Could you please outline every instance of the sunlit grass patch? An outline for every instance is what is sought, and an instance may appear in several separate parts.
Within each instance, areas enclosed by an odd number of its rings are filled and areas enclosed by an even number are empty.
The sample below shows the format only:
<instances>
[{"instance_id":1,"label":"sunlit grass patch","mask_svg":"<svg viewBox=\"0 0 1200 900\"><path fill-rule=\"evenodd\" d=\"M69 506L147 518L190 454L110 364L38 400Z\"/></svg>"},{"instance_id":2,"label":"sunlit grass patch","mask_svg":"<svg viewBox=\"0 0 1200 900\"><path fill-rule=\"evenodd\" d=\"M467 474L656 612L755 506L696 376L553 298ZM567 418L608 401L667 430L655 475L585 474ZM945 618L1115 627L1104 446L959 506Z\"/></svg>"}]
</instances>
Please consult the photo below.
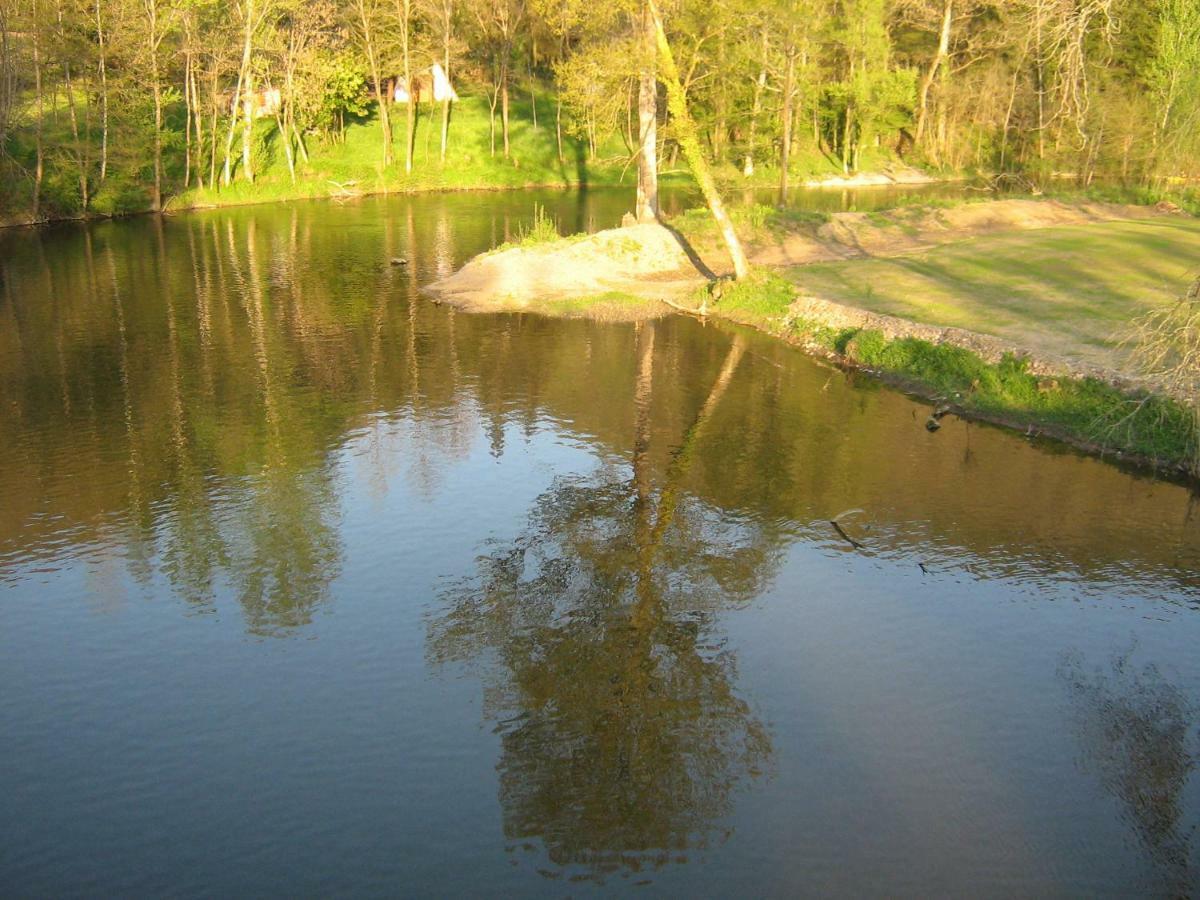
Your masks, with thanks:
<instances>
[{"instance_id":1,"label":"sunlit grass patch","mask_svg":"<svg viewBox=\"0 0 1200 900\"><path fill-rule=\"evenodd\" d=\"M670 309L657 300L618 291L609 291L595 295L557 298L541 304L541 308L546 314L569 318L586 318L599 321L627 321L665 314Z\"/></svg>"},{"instance_id":2,"label":"sunlit grass patch","mask_svg":"<svg viewBox=\"0 0 1200 900\"><path fill-rule=\"evenodd\" d=\"M1028 360L1010 354L993 364L964 348L909 338L890 340L878 331L861 331L844 340L841 351L853 362L916 382L927 391L969 411L976 411L1005 419L1013 424L1055 429L1084 442L1169 463L1183 463L1196 453L1194 423L1189 409L1167 397L1145 393L1127 393L1095 378L1041 377L1030 372Z\"/></svg>"}]
</instances>

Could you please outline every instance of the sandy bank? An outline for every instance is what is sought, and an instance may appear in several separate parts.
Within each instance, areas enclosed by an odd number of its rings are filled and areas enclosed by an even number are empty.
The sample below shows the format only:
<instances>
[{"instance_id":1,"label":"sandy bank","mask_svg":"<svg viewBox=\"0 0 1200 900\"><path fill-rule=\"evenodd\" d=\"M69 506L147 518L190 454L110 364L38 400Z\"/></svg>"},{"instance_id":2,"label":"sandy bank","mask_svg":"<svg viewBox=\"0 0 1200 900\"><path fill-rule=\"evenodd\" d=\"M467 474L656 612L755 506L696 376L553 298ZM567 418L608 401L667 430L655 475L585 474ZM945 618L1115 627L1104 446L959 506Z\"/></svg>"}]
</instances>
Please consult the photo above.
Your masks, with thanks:
<instances>
[{"instance_id":1,"label":"sandy bank","mask_svg":"<svg viewBox=\"0 0 1200 900\"><path fill-rule=\"evenodd\" d=\"M710 232L682 235L668 225L644 224L511 249L479 255L454 274L425 288L433 298L472 311L524 310L562 299L618 293L633 297L677 303L693 294L698 285L731 268L718 238ZM744 236L754 265L779 267L906 254L986 234L1167 215L1151 207L1085 202L1015 199L964 204L947 208L914 207L879 213L836 213L821 225L801 224L785 229L762 229Z\"/></svg>"},{"instance_id":2,"label":"sandy bank","mask_svg":"<svg viewBox=\"0 0 1200 900\"><path fill-rule=\"evenodd\" d=\"M478 256L454 274L424 288L432 298L471 311L523 310L532 307L544 310L548 303L574 298L619 295L653 301L646 304L626 303L627 317L609 311L605 318L634 318L661 313L656 301L677 301L704 282L704 277L689 253L686 242L670 229L658 224L643 224L550 243L511 248Z\"/></svg>"},{"instance_id":3,"label":"sandy bank","mask_svg":"<svg viewBox=\"0 0 1200 900\"><path fill-rule=\"evenodd\" d=\"M932 184L941 182L946 180L917 169L904 167L877 172L863 172L850 175L837 175L803 181L803 186L809 188L850 188Z\"/></svg>"},{"instance_id":4,"label":"sandy bank","mask_svg":"<svg viewBox=\"0 0 1200 900\"><path fill-rule=\"evenodd\" d=\"M803 268L791 271L800 287L762 268L747 282L717 282L702 290L714 270L723 270L712 236L698 226L695 244L663 225L640 225L539 245L509 249L477 257L455 274L426 288L436 299L472 311L528 310L546 314L629 319L669 313L674 308L748 324L842 364L865 369L958 414L1057 438L1088 451L1116 456L1161 471L1189 471L1195 457L1190 397L1173 400L1128 368L1096 365L1079 359L1078 347L1051 340L1031 344L937 322L938 310L929 310L928 323L805 295ZM1154 217L1167 211L1107 204L1006 200L941 209L909 209L880 214L837 214L824 224L800 223L792 233L762 228L752 237L753 259L759 264L894 256L979 235Z\"/></svg>"}]
</instances>

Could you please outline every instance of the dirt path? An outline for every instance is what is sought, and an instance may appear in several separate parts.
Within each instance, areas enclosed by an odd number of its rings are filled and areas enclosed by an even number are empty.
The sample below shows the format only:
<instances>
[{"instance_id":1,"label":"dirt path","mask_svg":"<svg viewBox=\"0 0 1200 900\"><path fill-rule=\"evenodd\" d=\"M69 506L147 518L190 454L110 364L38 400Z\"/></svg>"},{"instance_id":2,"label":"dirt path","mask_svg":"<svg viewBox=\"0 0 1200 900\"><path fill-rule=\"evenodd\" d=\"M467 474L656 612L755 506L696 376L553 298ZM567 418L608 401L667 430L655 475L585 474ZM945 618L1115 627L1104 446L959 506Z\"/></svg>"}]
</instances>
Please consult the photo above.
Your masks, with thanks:
<instances>
[{"instance_id":1,"label":"dirt path","mask_svg":"<svg viewBox=\"0 0 1200 900\"><path fill-rule=\"evenodd\" d=\"M1117 220L1143 220L1166 215L1152 207L1085 202L1073 203L1051 200L1013 199L964 204L943 209L923 207L902 208L879 213L838 213L822 225L776 233L759 233L750 239L752 261L756 264L779 267L852 259L893 256L916 253L935 247L996 233L1034 230L1072 225L1086 225ZM705 241L709 254L719 254L719 246Z\"/></svg>"}]
</instances>

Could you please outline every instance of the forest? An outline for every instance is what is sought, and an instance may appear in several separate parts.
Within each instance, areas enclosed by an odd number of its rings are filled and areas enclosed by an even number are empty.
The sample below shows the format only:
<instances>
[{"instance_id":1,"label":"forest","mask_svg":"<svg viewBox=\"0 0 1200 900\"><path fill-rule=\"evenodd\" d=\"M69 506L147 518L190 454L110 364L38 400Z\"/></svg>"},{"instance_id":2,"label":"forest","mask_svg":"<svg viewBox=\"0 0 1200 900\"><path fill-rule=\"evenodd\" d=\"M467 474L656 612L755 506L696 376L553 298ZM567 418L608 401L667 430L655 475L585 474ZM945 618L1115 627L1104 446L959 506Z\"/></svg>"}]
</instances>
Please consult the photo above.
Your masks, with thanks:
<instances>
[{"instance_id":1,"label":"forest","mask_svg":"<svg viewBox=\"0 0 1200 900\"><path fill-rule=\"evenodd\" d=\"M1200 4L1192 0L617 0L602 5L578 0L0 0L0 218L33 220L156 210L188 191L252 191L270 159L292 184L314 168L313 157L336 158L350 130L371 134L367 173L430 171L487 163L493 172L524 167L522 178L536 183L537 161L516 154L510 134L518 117L541 131L548 154L594 169L626 170L649 140L662 167L674 165L692 142L723 180L779 178L818 164L832 172L853 173L897 161L946 173L980 173L1035 183L1060 175L1163 186L1193 177L1200 157ZM673 56L671 78L666 80L648 23L651 11ZM425 154L415 153L416 128L426 128ZM469 137L482 154L454 154ZM411 102L396 101L398 86L410 86ZM473 104L479 115L459 114L458 107Z\"/></svg>"}]
</instances>

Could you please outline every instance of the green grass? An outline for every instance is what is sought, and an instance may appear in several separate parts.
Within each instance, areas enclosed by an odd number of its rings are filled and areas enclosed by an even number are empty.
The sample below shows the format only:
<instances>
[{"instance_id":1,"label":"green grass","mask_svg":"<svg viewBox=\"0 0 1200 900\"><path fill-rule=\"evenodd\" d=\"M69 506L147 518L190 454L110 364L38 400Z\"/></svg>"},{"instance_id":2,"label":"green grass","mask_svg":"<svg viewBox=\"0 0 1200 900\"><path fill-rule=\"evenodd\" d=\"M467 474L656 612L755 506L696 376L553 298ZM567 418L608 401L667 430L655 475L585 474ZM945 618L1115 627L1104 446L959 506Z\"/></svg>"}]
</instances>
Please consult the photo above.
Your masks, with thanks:
<instances>
[{"instance_id":1,"label":"green grass","mask_svg":"<svg viewBox=\"0 0 1200 900\"><path fill-rule=\"evenodd\" d=\"M516 239L502 243L483 254L489 255L517 248L527 248L536 246L561 243L565 244L579 242L590 236L586 233L564 236L560 233L557 221L548 215L543 205L535 204L532 224L519 226Z\"/></svg>"},{"instance_id":2,"label":"green grass","mask_svg":"<svg viewBox=\"0 0 1200 900\"><path fill-rule=\"evenodd\" d=\"M608 291L597 295L574 297L565 297L547 302L539 306L539 310L549 315L570 318L586 318L604 321L622 321L660 313L663 307L658 301L618 291Z\"/></svg>"},{"instance_id":3,"label":"green grass","mask_svg":"<svg viewBox=\"0 0 1200 900\"><path fill-rule=\"evenodd\" d=\"M584 146L564 133L561 159L556 139L553 94L539 87L532 98L525 88L513 96L510 119L510 156L505 157L497 118L495 154L491 147L488 103L482 92L471 95L465 86L463 98L452 107L447 159L440 159L440 108L420 107L415 133L412 172L405 172L404 107L392 107L393 162L385 167L382 163L382 131L373 109L363 120L349 122L343 141L328 141L312 134L305 139L310 162L298 161L296 183L292 183L273 120L261 120L254 125L254 183L245 181L240 170L240 134L235 139L234 181L229 186L180 189L183 176L182 134L170 136L164 160L166 166L165 197L168 207L218 206L370 193L553 186L634 184L635 172L627 163L630 151L616 133L601 141L596 159L589 159ZM108 182L92 186L94 195L89 212L107 215L141 212L149 209L152 174L148 145L131 150L117 139ZM74 165L65 152L49 153L42 191L42 213L51 219L80 215L81 197ZM21 219L30 210L32 181L5 171L0 188L0 218ZM9 151L15 163L32 172L34 153L30 128L12 133ZM46 146L67 149L72 145L66 116L46 114ZM182 104L168 109L168 122L183 127ZM90 159L98 160L99 134L92 134ZM223 154L218 153L217 174L219 179Z\"/></svg>"},{"instance_id":4,"label":"green grass","mask_svg":"<svg viewBox=\"0 0 1200 900\"><path fill-rule=\"evenodd\" d=\"M1174 401L1160 396L1124 393L1097 379L1044 378L1031 374L1026 360L1009 355L992 365L966 349L909 338L889 340L878 331L854 333L844 344L844 354L853 361L912 381L967 410L1007 420L1012 424L1047 428L1094 445L1135 454L1166 463L1191 463L1197 452L1195 422L1190 411Z\"/></svg>"},{"instance_id":5,"label":"green grass","mask_svg":"<svg viewBox=\"0 0 1200 900\"><path fill-rule=\"evenodd\" d=\"M796 296L795 286L777 274L759 270L746 280L725 285L715 303L709 298L710 313L819 348L897 380L927 397L990 420L1050 434L1085 445L1142 457L1165 467L1185 468L1197 476L1200 452L1194 411L1166 397L1142 393L1127 393L1095 378L1042 377L1029 372L1027 360L1010 355L992 364L965 348L908 338L890 340L878 331L830 327L821 322L790 317L789 309Z\"/></svg>"},{"instance_id":6,"label":"green grass","mask_svg":"<svg viewBox=\"0 0 1200 900\"><path fill-rule=\"evenodd\" d=\"M382 163L382 130L373 112L366 120L349 125L343 143L326 143L314 137L309 142L310 163L300 163L296 185L290 181L282 148L275 146L273 123L261 121L256 127L264 136L255 184L239 180L225 188L186 191L175 200L180 206L239 203L328 196L341 192L368 193L595 184L632 183L632 171L621 171L628 152L617 136L600 146L597 160L588 159L582 145L564 134L562 159L558 154L551 97L543 92L537 98L538 125L533 123L533 104L527 94L513 102L510 118L510 157L504 157L498 119L495 155L491 148L488 105L483 96L466 96L453 106L447 159L440 160L440 108L420 107L415 133L412 172L405 172L403 107L392 107L393 162L385 168Z\"/></svg>"},{"instance_id":7,"label":"green grass","mask_svg":"<svg viewBox=\"0 0 1200 900\"><path fill-rule=\"evenodd\" d=\"M1167 217L1136 221L1119 221L991 235L939 247L916 255L810 265L789 270L788 276L809 293L857 307L933 325L957 327L992 334L1055 356L1073 356L1087 362L1118 369L1124 361L1119 348L1132 319L1177 297L1200 265L1200 220Z\"/></svg>"},{"instance_id":8,"label":"green grass","mask_svg":"<svg viewBox=\"0 0 1200 900\"><path fill-rule=\"evenodd\" d=\"M696 306L705 301L724 315L735 317L740 321L773 331L787 314L789 306L795 299L795 289L788 281L772 271L756 268L749 278L737 281L724 281L702 287L694 300Z\"/></svg>"},{"instance_id":9,"label":"green grass","mask_svg":"<svg viewBox=\"0 0 1200 900\"><path fill-rule=\"evenodd\" d=\"M739 233L746 239L765 233L776 235L799 230L817 227L830 221L832 213L790 207L781 209L758 202L739 205L729 204L727 210ZM688 238L704 238L717 236L719 231L707 206L697 206L672 217L669 223Z\"/></svg>"}]
</instances>

